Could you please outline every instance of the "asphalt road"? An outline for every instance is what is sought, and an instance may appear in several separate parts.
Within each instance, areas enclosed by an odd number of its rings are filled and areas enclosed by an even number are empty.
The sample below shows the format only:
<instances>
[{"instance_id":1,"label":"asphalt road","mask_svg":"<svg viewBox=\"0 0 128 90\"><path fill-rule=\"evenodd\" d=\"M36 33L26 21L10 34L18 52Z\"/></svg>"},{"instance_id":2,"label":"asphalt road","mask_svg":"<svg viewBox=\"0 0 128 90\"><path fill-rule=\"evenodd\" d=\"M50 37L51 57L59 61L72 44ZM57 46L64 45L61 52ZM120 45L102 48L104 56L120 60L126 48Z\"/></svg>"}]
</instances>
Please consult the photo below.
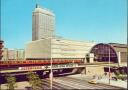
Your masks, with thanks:
<instances>
[{"instance_id":1,"label":"asphalt road","mask_svg":"<svg viewBox=\"0 0 128 90\"><path fill-rule=\"evenodd\" d=\"M71 87L66 85L53 81L53 85L52 89L74 89ZM49 79L43 79L43 83L41 88L46 89L50 89L50 83Z\"/></svg>"},{"instance_id":2,"label":"asphalt road","mask_svg":"<svg viewBox=\"0 0 128 90\"><path fill-rule=\"evenodd\" d=\"M53 89L57 89L55 90L59 89L57 90L62 89L110 89L114 90L117 89L115 90L120 89L122 90L123 89L118 87L102 84L93 84L87 83L89 82L85 80L81 80L69 77L65 76L61 77L54 77L53 82ZM43 83L41 87L39 88L46 89L50 89L50 82L48 77L47 79L43 79Z\"/></svg>"}]
</instances>

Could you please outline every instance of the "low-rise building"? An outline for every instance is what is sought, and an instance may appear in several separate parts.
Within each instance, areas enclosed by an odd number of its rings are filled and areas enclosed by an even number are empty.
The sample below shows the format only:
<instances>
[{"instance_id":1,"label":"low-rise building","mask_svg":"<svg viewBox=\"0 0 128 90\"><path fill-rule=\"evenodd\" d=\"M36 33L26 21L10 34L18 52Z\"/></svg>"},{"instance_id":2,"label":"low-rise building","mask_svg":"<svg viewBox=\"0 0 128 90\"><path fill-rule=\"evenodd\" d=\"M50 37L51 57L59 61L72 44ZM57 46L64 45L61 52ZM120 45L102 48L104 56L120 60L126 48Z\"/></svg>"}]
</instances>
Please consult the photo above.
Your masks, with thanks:
<instances>
[{"instance_id":1,"label":"low-rise building","mask_svg":"<svg viewBox=\"0 0 128 90\"><path fill-rule=\"evenodd\" d=\"M2 60L24 60L25 54L24 49L12 49L4 48L3 52L3 56Z\"/></svg>"},{"instance_id":2,"label":"low-rise building","mask_svg":"<svg viewBox=\"0 0 128 90\"><path fill-rule=\"evenodd\" d=\"M109 43L114 49L118 55L118 59L120 63L122 63L127 62L128 58L128 56L127 58L128 52L127 53L128 46L125 44L113 43Z\"/></svg>"},{"instance_id":3,"label":"low-rise building","mask_svg":"<svg viewBox=\"0 0 128 90\"><path fill-rule=\"evenodd\" d=\"M50 57L55 58L69 58L67 59L76 58L85 58L86 54L90 51L91 47L95 45L97 43L93 42L85 41L80 41L70 40L61 38L53 37L55 38L42 39L34 41L29 42L26 46L25 51L25 58L28 59L41 59L52 58Z\"/></svg>"}]
</instances>

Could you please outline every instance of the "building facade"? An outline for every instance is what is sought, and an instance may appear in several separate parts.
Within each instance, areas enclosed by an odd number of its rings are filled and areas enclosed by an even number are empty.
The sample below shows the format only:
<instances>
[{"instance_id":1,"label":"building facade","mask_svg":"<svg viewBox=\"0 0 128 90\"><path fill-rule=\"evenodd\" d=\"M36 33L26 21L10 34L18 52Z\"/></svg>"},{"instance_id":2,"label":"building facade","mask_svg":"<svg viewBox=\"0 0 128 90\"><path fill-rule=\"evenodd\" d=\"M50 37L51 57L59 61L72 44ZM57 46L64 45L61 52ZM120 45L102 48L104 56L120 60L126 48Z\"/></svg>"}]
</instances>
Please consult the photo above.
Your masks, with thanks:
<instances>
[{"instance_id":1,"label":"building facade","mask_svg":"<svg viewBox=\"0 0 128 90\"><path fill-rule=\"evenodd\" d=\"M125 44L111 43L107 44L103 43L98 43L100 44L97 44L91 48L93 49L89 50L91 51L89 52L94 54L94 61L104 62L108 62L110 60L112 62L118 63L119 64L128 62L127 61L127 53L128 55L127 50L127 45Z\"/></svg>"},{"instance_id":2,"label":"building facade","mask_svg":"<svg viewBox=\"0 0 128 90\"><path fill-rule=\"evenodd\" d=\"M32 23L33 21L32 28L32 41L26 44L25 53L25 58L28 59L40 59L59 58L69 58L67 59L76 58L83 58L87 59L85 61L92 63L95 61L102 62L108 62L110 58L111 63L112 62L118 63L122 62L126 62L127 58L127 53L126 49L127 47L126 45L112 44L106 44L102 43L96 44L95 42L83 41L77 41L61 38L57 37L54 33L55 27L55 16L51 11L41 8L37 5L34 12L33 13Z\"/></svg>"},{"instance_id":3,"label":"building facade","mask_svg":"<svg viewBox=\"0 0 128 90\"><path fill-rule=\"evenodd\" d=\"M118 56L119 63L127 62L128 58L127 55L128 57L128 51L127 53L128 46L125 44L113 43L109 43L115 50Z\"/></svg>"},{"instance_id":4,"label":"building facade","mask_svg":"<svg viewBox=\"0 0 128 90\"><path fill-rule=\"evenodd\" d=\"M32 14L32 41L37 40L44 38L51 37L54 35L55 27L55 16L53 12L47 9L42 8L38 5L36 5L36 7Z\"/></svg>"},{"instance_id":5,"label":"building facade","mask_svg":"<svg viewBox=\"0 0 128 90\"><path fill-rule=\"evenodd\" d=\"M85 58L86 54L88 53L92 46L93 46L97 43L91 42L88 41L88 42L70 40L61 38L53 37L55 38L49 39L51 38L47 39L43 39L30 42L27 45L26 43L25 54L25 58L28 59L39 59L52 58L50 57L55 58L69 58L67 59L76 58Z\"/></svg>"},{"instance_id":6,"label":"building facade","mask_svg":"<svg viewBox=\"0 0 128 90\"><path fill-rule=\"evenodd\" d=\"M4 48L3 52L3 56L2 60L24 60L25 58L25 53L24 49L12 49Z\"/></svg>"}]
</instances>

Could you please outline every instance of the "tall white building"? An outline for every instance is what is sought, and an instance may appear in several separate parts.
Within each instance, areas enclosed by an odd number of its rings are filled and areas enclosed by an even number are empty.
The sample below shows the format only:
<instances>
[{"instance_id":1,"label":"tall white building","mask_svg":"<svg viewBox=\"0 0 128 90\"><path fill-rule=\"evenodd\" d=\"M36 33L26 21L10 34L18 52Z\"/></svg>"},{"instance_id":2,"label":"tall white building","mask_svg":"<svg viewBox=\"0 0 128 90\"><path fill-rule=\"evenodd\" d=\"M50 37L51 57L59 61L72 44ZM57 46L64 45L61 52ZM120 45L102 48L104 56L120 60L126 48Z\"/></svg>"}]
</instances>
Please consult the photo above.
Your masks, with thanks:
<instances>
[{"instance_id":1,"label":"tall white building","mask_svg":"<svg viewBox=\"0 0 128 90\"><path fill-rule=\"evenodd\" d=\"M32 41L41 39L42 38L52 37L54 35L55 25L55 17L54 13L51 13L53 12L49 10L44 8L39 7L39 5L36 5L36 7L34 11L33 10L32 21Z\"/></svg>"}]
</instances>

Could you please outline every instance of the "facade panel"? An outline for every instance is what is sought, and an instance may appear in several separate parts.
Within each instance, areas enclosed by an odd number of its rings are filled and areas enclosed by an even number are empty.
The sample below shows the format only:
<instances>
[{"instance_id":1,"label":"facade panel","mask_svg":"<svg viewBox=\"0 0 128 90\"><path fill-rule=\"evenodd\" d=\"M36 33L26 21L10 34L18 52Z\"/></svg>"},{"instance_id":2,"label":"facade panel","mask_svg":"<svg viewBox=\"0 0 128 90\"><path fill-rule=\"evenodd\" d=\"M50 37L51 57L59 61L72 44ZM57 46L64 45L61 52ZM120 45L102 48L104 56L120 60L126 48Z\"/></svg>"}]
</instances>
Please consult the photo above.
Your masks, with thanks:
<instances>
[{"instance_id":1,"label":"facade panel","mask_svg":"<svg viewBox=\"0 0 128 90\"><path fill-rule=\"evenodd\" d=\"M128 59L127 56L127 52L128 54L127 50L128 46L125 44L114 43L110 43L111 46L115 49L116 53L120 53L118 56L119 59L120 57L120 63L125 62L126 63Z\"/></svg>"},{"instance_id":2,"label":"facade panel","mask_svg":"<svg viewBox=\"0 0 128 90\"><path fill-rule=\"evenodd\" d=\"M93 42L88 42L76 41L64 39L60 39L60 38L55 37L51 39L53 40L51 41L47 39L45 39L34 41L33 41L28 44L27 45L25 51L26 49L26 58L50 58L50 53L51 55L51 57L54 58L85 58L86 55L92 47L93 46L96 44ZM50 46L48 45L53 44ZM44 43L48 42L47 43L47 44ZM45 50L46 48L47 50ZM48 50L48 52L46 51ZM47 52L47 56L46 54Z\"/></svg>"},{"instance_id":3,"label":"facade panel","mask_svg":"<svg viewBox=\"0 0 128 90\"><path fill-rule=\"evenodd\" d=\"M1 60L24 60L25 58L25 53L24 49L12 49L4 48L3 55L3 59Z\"/></svg>"},{"instance_id":4,"label":"facade panel","mask_svg":"<svg viewBox=\"0 0 128 90\"><path fill-rule=\"evenodd\" d=\"M33 41L27 44L25 48L25 58L28 59L39 59L50 58L51 54L51 42L50 44L51 39L43 39L39 40Z\"/></svg>"}]
</instances>

